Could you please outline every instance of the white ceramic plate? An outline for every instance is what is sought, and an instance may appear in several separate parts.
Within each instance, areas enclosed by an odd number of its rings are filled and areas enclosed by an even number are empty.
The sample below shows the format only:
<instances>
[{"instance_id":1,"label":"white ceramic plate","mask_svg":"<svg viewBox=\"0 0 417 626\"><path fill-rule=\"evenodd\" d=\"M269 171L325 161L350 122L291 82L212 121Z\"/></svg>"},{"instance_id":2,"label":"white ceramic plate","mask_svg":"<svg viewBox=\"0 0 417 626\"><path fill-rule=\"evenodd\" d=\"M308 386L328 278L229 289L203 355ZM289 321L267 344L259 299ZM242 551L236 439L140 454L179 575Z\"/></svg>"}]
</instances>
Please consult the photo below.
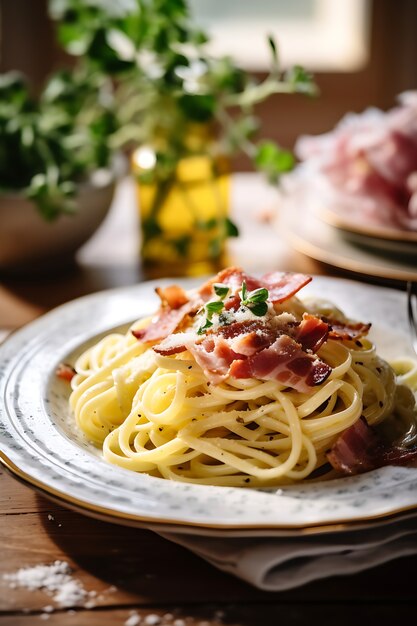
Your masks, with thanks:
<instances>
[{"instance_id":1,"label":"white ceramic plate","mask_svg":"<svg viewBox=\"0 0 417 626\"><path fill-rule=\"evenodd\" d=\"M413 258L417 266L417 232L402 230L391 227L386 227L370 223L364 219L360 220L349 218L346 214L338 210L334 207L323 206L318 204L316 211L318 216L328 224L340 230L342 234L352 242L372 249L380 254L393 253L402 257Z\"/></svg>"},{"instance_id":2,"label":"white ceramic plate","mask_svg":"<svg viewBox=\"0 0 417 626\"><path fill-rule=\"evenodd\" d=\"M69 386L55 377L57 363L70 359L90 342L109 330L152 312L157 305L153 282L91 295L60 307L15 333L0 347L0 459L15 475L52 498L66 505L93 515L127 524L202 529L276 529L300 529L331 524L353 524L387 516L417 507L417 469L387 467L356 477L270 490L260 490L190 485L138 474L107 464L77 430L68 409ZM317 277L302 293L330 298L352 318L374 322L373 337L378 343L380 353L387 358L411 352L407 333L405 294L396 291L343 280ZM191 281L182 281L185 287L191 286Z\"/></svg>"},{"instance_id":3,"label":"white ceramic plate","mask_svg":"<svg viewBox=\"0 0 417 626\"><path fill-rule=\"evenodd\" d=\"M340 269L369 277L373 277L393 281L417 281L417 255L396 255L394 250L390 250L383 242L378 241L379 247L366 245L357 237L355 243L352 238L345 237L342 230L334 227L320 219L314 212L301 202L295 203L291 200L286 205L280 216L277 226L281 235L283 230L291 245L298 251L321 262Z\"/></svg>"}]
</instances>

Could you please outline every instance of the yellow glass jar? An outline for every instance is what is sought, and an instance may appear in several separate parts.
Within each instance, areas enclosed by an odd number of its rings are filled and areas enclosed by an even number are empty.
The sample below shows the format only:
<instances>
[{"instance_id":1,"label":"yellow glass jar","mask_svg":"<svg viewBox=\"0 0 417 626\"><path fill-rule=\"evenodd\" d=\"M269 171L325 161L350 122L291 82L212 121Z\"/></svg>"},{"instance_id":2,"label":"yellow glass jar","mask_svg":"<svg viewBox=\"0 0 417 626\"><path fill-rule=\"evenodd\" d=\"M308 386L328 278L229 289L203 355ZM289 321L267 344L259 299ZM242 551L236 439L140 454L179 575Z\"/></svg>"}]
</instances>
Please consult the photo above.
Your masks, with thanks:
<instances>
[{"instance_id":1,"label":"yellow glass jar","mask_svg":"<svg viewBox=\"0 0 417 626\"><path fill-rule=\"evenodd\" d=\"M173 162L172 168L161 169L158 152L153 146L142 146L133 153L133 170L137 180L137 190L141 229L141 254L144 272L148 277L155 278L163 276L194 276L216 272L227 264L225 253L230 196L230 170L227 158L207 152L207 135L199 128L192 132L188 130L187 138L188 154Z\"/></svg>"}]
</instances>

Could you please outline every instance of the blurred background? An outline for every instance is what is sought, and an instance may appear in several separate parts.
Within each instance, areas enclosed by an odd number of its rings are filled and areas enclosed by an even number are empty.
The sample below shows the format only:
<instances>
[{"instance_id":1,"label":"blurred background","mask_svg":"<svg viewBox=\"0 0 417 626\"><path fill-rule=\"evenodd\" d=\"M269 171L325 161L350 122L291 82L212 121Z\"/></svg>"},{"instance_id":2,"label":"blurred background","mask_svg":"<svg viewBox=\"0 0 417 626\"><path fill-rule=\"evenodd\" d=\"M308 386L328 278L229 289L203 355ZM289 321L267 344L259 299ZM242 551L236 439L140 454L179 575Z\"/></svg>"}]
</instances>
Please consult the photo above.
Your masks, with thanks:
<instances>
[{"instance_id":1,"label":"blurred background","mask_svg":"<svg viewBox=\"0 0 417 626\"><path fill-rule=\"evenodd\" d=\"M416 35L417 15L417 3L412 0L268 0L259 0L255 3L250 0L191 0L190 6L198 24L207 29L212 37L211 51L216 54L231 54L238 64L262 77L270 66L270 56L265 41L265 34L272 32L278 40L282 65L287 66L297 63L313 72L321 93L320 99L312 102L298 95L289 100L276 95L259 105L257 112L262 119L262 133L287 146L292 146L298 135L308 133L316 134L332 128L347 110L360 111L372 104L385 109L393 105L395 95L417 83L417 39ZM69 66L75 61L57 46L53 23L48 17L48 0L0 0L0 72L19 69L29 76L34 89L39 89L48 75L58 67ZM236 166L241 169L251 169L250 161L240 156Z\"/></svg>"},{"instance_id":2,"label":"blurred background","mask_svg":"<svg viewBox=\"0 0 417 626\"><path fill-rule=\"evenodd\" d=\"M84 291L156 277L209 274L232 262L260 271L270 268L312 272L355 272L367 279L403 281L417 278L417 150L415 137L417 68L417 3L413 0L61 0L0 0L0 275L57 274L72 265L90 277L92 268L100 268L102 279L88 283ZM303 198L292 192L293 206L284 203L284 181L293 177L299 191L304 187L296 157L305 162L312 172ZM299 137L320 135L336 128L329 143L327 138L294 147ZM403 91L411 92L393 113L363 112L370 107L391 111ZM348 112L358 113L347 133L337 125ZM320 179L334 195L329 200L314 184ZM312 197L318 198L320 213L308 206ZM367 224L365 233L352 232L362 220ZM79 294L72 289L63 298Z\"/></svg>"}]
</instances>

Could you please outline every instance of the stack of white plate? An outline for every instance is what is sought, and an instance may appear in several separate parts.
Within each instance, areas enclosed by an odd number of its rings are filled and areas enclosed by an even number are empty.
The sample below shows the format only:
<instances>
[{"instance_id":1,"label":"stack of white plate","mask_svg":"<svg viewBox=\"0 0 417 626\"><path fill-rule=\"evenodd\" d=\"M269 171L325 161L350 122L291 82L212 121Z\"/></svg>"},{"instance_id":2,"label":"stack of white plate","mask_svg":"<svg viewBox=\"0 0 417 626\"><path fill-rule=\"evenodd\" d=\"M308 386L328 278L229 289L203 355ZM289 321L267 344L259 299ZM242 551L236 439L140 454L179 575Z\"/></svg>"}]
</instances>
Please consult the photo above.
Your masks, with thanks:
<instances>
[{"instance_id":1,"label":"stack of white plate","mask_svg":"<svg viewBox=\"0 0 417 626\"><path fill-rule=\"evenodd\" d=\"M312 180L312 175L307 168L300 166L284 183L284 191L281 211L278 222L279 226L285 228L286 236L294 248L312 258L337 268L369 277L393 281L417 281L417 232L397 229L389 226L377 225L339 208L337 202L333 202L317 180Z\"/></svg>"}]
</instances>

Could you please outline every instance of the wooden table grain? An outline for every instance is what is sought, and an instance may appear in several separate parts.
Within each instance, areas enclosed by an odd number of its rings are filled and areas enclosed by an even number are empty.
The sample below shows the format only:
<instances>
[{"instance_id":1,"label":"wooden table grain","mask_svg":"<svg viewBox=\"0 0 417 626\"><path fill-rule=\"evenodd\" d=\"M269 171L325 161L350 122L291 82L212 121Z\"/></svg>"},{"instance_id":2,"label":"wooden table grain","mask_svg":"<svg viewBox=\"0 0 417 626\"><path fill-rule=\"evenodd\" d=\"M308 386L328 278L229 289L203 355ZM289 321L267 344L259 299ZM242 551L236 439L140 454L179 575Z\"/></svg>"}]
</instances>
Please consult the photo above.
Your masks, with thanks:
<instances>
[{"instance_id":1,"label":"wooden table grain","mask_svg":"<svg viewBox=\"0 0 417 626\"><path fill-rule=\"evenodd\" d=\"M344 626L352 623L381 624L415 623L417 599L415 576L417 557L403 558L354 576L325 579L291 591L276 593L262 592L231 576L217 570L188 551L147 530L124 527L94 519L64 508L33 491L0 468L0 626L30 626L45 622L53 626L116 626L158 623L169 626L250 626L315 624ZM0 277L0 330L13 330L54 306L84 294L106 288L133 284L143 279L137 255L138 246L132 184L128 181L122 185L108 220L80 253L77 265L63 272L35 277ZM244 192L236 192L234 210L243 232L233 251L236 260L255 270L272 268L328 274L331 270L293 252L263 220L274 201L274 194L253 177L236 177ZM2 575L15 572L20 568L52 563L58 560L68 562L73 576L88 592L87 601L81 606L58 607L45 592L12 587Z\"/></svg>"}]
</instances>

